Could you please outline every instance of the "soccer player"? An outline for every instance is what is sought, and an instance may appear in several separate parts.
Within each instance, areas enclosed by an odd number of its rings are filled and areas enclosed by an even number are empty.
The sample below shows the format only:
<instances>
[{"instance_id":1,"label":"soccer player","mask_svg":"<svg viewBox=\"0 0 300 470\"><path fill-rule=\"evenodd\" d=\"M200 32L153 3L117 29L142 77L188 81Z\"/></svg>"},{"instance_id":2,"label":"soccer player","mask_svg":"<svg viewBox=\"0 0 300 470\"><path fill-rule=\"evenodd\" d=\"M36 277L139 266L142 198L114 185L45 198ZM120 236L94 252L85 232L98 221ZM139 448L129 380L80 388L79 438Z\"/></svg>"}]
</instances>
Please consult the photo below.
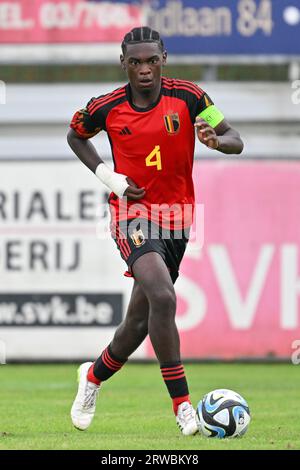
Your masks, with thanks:
<instances>
[{"instance_id":1,"label":"soccer player","mask_svg":"<svg viewBox=\"0 0 300 470\"><path fill-rule=\"evenodd\" d=\"M162 376L172 400L177 423L183 435L194 435L197 431L194 408L191 403L184 368L181 361L179 334L175 323L176 301L174 286L187 242L194 204L192 173L195 138L195 130L199 140L208 147L227 154L240 154L244 146L237 131L232 128L207 94L195 84L185 80L162 78L162 67L166 64L167 54L159 33L147 27L138 27L126 34L122 43L121 66L127 74L129 83L107 94L91 99L85 107L74 115L68 135L68 143L78 157L111 191L109 202L111 213L111 233L128 268L125 274L134 278L134 283L126 317L117 329L112 340L96 361L82 364L79 369L79 389L71 410L71 416L74 426L81 430L87 429L94 417L97 394L103 383L119 370L148 334L160 365ZM109 137L114 163L114 170L110 169L102 160L89 139L102 130L106 131Z\"/></svg>"}]
</instances>

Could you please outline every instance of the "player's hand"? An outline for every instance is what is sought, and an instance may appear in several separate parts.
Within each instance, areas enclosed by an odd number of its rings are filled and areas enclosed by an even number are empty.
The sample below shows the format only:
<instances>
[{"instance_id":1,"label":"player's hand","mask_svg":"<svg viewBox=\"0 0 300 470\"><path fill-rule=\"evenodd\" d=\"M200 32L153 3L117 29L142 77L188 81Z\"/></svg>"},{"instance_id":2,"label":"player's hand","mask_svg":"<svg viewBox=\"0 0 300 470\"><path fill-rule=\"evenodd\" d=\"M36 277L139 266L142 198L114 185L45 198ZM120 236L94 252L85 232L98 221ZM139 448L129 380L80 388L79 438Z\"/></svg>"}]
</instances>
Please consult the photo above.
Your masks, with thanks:
<instances>
[{"instance_id":1,"label":"player's hand","mask_svg":"<svg viewBox=\"0 0 300 470\"><path fill-rule=\"evenodd\" d=\"M213 149L217 149L219 145L219 140L217 135L214 129L203 119L197 116L194 126L196 128L197 134L199 141L208 147Z\"/></svg>"},{"instance_id":2,"label":"player's hand","mask_svg":"<svg viewBox=\"0 0 300 470\"><path fill-rule=\"evenodd\" d=\"M127 197L130 200L137 200L142 199L145 195L146 194L145 189L144 187L140 188L137 186L131 178L128 177L126 178L129 185L125 191L123 195L123 197Z\"/></svg>"}]
</instances>

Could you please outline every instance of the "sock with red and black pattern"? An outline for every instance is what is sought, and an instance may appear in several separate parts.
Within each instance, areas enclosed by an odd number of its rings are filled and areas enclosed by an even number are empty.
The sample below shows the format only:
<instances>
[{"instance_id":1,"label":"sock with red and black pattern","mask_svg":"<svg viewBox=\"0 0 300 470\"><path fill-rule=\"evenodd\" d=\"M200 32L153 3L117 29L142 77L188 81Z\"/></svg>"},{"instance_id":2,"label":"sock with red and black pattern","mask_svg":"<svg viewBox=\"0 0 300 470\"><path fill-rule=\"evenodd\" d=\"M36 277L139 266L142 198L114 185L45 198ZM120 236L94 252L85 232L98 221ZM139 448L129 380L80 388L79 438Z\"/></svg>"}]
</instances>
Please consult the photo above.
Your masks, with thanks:
<instances>
[{"instance_id":1,"label":"sock with red and black pattern","mask_svg":"<svg viewBox=\"0 0 300 470\"><path fill-rule=\"evenodd\" d=\"M162 375L168 390L173 402L173 409L176 416L177 414L178 407L182 402L187 402L191 403L190 399L189 394L188 386L183 366L181 362L176 362L172 363L165 363L160 365Z\"/></svg>"},{"instance_id":2,"label":"sock with red and black pattern","mask_svg":"<svg viewBox=\"0 0 300 470\"><path fill-rule=\"evenodd\" d=\"M118 371L120 370L127 360L122 360L112 353L110 345L102 352L100 357L93 363L89 370L87 375L88 381L92 382L98 385L103 381L107 380Z\"/></svg>"}]
</instances>

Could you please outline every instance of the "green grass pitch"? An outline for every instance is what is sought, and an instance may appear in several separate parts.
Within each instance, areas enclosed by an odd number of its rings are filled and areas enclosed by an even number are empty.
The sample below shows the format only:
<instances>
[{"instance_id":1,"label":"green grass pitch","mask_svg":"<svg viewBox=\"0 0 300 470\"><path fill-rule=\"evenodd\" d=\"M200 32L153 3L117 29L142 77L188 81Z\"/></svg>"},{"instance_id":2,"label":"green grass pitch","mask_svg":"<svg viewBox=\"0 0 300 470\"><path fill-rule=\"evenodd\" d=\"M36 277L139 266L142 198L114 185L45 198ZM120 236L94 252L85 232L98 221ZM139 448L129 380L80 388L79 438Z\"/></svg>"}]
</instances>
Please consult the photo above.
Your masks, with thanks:
<instances>
[{"instance_id":1,"label":"green grass pitch","mask_svg":"<svg viewBox=\"0 0 300 470\"><path fill-rule=\"evenodd\" d=\"M98 400L96 417L88 431L80 432L73 428L69 416L70 409L76 390L76 365L0 365L0 449L39 449L156 450L246 449L300 449L300 422L299 418L300 386L300 366L285 364L186 364L185 368L189 383L192 401L196 407L197 402L206 392L218 388L230 388L242 394L249 403L252 416L249 430L243 438L218 440L205 438L199 435L187 437L181 436L175 421L167 391L161 377L158 365L152 364L129 364L102 386Z\"/></svg>"}]
</instances>

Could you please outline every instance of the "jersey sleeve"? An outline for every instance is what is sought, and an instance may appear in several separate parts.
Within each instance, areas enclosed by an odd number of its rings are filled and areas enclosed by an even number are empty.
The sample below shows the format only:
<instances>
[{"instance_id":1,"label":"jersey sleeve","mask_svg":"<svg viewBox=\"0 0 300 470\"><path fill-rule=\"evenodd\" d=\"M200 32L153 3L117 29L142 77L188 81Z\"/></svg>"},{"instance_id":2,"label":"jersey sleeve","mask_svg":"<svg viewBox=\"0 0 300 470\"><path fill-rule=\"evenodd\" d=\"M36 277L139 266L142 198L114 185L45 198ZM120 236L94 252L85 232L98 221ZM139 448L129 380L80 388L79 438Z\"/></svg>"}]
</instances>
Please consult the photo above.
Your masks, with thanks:
<instances>
[{"instance_id":1,"label":"jersey sleeve","mask_svg":"<svg viewBox=\"0 0 300 470\"><path fill-rule=\"evenodd\" d=\"M196 114L195 118L197 116L210 106L214 105L214 103L207 93L205 92L204 91L202 97L198 100L196 108Z\"/></svg>"},{"instance_id":2,"label":"jersey sleeve","mask_svg":"<svg viewBox=\"0 0 300 470\"><path fill-rule=\"evenodd\" d=\"M73 117L70 126L77 134L80 138L84 139L88 139L93 137L105 128L105 116L101 113L101 109L93 113L93 103L99 98L93 98L87 103L86 107L76 112Z\"/></svg>"},{"instance_id":3,"label":"jersey sleeve","mask_svg":"<svg viewBox=\"0 0 300 470\"><path fill-rule=\"evenodd\" d=\"M195 120L198 115L207 122L210 126L214 128L224 120L224 116L222 112L214 105L214 103L207 93L201 90L203 94L197 102Z\"/></svg>"},{"instance_id":4,"label":"jersey sleeve","mask_svg":"<svg viewBox=\"0 0 300 470\"><path fill-rule=\"evenodd\" d=\"M195 93L189 103L190 112L192 119L193 122L195 122L196 117L206 109L214 105L213 101L204 90L197 85L193 83L194 87Z\"/></svg>"}]
</instances>

